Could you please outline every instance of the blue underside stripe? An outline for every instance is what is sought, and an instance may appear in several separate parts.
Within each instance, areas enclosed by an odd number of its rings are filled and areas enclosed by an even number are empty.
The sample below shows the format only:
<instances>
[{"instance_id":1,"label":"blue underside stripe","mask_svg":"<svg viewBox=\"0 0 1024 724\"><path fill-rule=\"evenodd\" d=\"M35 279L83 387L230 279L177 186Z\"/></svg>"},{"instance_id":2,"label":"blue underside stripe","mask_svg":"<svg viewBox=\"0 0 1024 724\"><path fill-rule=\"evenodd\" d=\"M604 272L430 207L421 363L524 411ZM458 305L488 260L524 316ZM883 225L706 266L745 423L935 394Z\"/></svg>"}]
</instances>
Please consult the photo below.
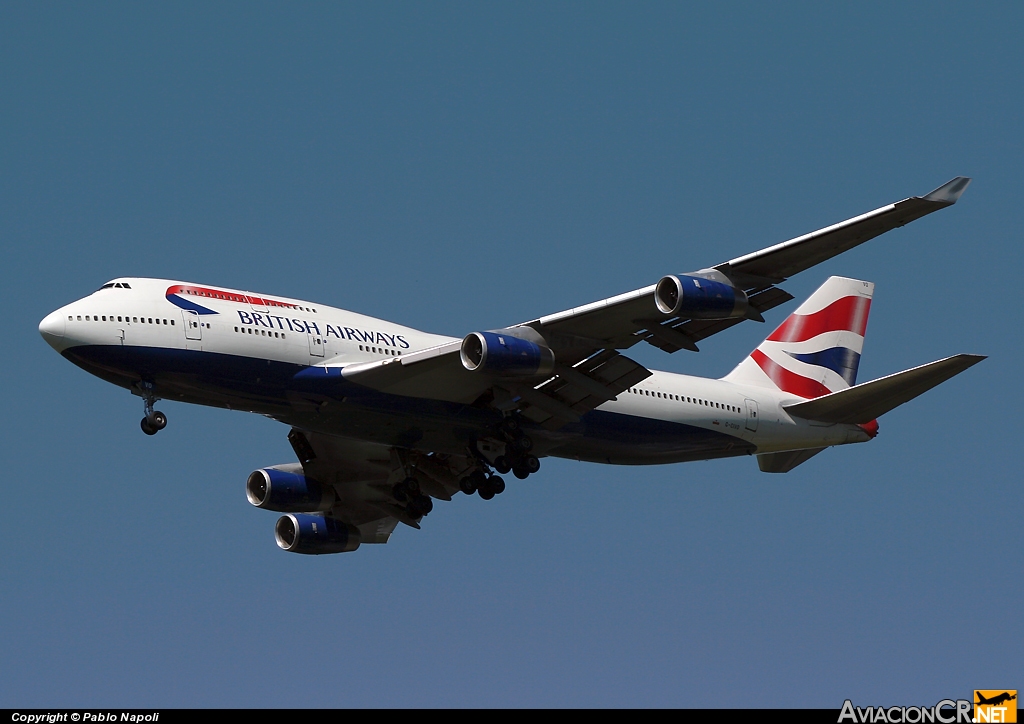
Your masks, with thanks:
<instances>
[{"instance_id":1,"label":"blue underside stripe","mask_svg":"<svg viewBox=\"0 0 1024 724\"><path fill-rule=\"evenodd\" d=\"M387 394L346 380L337 368L325 368L203 351L149 347L88 345L68 348L62 354L72 362L110 382L129 388L139 377L155 382L157 395L188 390L190 401L217 406L273 412L282 422L292 407L295 393L347 401L345 406L331 409L363 419L366 414L390 419L401 427L410 424L417 426L434 419L453 430L464 429L468 440L473 430L486 431L498 422L498 413L458 403ZM607 454L625 463L667 462L716 457L723 451L739 454L753 451L753 446L734 435L688 424L595 409L558 431L570 447L554 451L554 455L575 457L571 450L578 450L580 458L603 461ZM660 459L660 455L671 455L672 459ZM168 399L179 399L172 393Z\"/></svg>"}]
</instances>

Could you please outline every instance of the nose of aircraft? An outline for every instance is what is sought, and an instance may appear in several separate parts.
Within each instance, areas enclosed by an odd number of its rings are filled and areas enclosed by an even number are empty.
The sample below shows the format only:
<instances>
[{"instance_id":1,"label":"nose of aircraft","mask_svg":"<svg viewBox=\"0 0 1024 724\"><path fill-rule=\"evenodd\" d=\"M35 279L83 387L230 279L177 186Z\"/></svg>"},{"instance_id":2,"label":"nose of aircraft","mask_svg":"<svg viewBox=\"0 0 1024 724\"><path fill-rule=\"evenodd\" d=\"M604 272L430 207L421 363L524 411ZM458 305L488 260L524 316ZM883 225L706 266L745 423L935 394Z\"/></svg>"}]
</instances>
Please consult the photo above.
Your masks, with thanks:
<instances>
[{"instance_id":1,"label":"nose of aircraft","mask_svg":"<svg viewBox=\"0 0 1024 724\"><path fill-rule=\"evenodd\" d=\"M46 316L39 324L39 331L44 340L52 347L58 348L65 334L65 319L61 310L57 310Z\"/></svg>"}]
</instances>

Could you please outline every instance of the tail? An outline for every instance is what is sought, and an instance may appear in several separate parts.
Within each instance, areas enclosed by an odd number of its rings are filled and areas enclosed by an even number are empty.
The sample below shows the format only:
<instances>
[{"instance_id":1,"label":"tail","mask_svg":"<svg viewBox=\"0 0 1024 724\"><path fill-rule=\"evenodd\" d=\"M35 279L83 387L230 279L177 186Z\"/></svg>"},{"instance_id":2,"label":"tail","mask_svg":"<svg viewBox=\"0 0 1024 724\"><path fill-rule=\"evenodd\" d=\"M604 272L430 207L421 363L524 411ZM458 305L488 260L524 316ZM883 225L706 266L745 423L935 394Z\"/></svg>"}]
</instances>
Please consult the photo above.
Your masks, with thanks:
<instances>
[{"instance_id":1,"label":"tail","mask_svg":"<svg viewBox=\"0 0 1024 724\"><path fill-rule=\"evenodd\" d=\"M807 399L814 398L851 387L855 384L874 287L874 283L839 277L830 277L777 328L773 333L733 370L722 379L735 383L776 389Z\"/></svg>"}]
</instances>

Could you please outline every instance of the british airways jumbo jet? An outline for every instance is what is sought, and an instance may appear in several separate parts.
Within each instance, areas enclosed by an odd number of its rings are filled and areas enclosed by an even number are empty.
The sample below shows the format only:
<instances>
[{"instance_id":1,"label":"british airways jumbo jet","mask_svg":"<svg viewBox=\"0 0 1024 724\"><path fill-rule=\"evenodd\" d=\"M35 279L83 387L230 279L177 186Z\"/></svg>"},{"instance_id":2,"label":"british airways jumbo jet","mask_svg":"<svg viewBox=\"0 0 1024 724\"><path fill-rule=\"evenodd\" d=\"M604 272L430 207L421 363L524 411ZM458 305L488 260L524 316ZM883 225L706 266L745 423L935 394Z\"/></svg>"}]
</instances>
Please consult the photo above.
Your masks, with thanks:
<instances>
[{"instance_id":1,"label":"british airways jumbo jet","mask_svg":"<svg viewBox=\"0 0 1024 724\"><path fill-rule=\"evenodd\" d=\"M648 370L620 352L644 341L669 353L696 349L699 341L746 320L765 321L761 314L794 298L778 286L784 279L883 233L955 203L971 181L960 176L923 197L913 197L795 239L692 273L665 276L651 286L506 328L472 332L461 339L439 336L313 302L172 280L120 278L47 316L38 327L45 341L76 365L143 398L142 431L150 436L167 426L167 417L153 407L160 398L254 412L285 422L298 462L255 470L245 484L252 505L283 514L274 527L278 545L287 551L310 554L349 552L363 543L385 543L399 522L418 529L435 499L448 500L459 491L490 499L506 489L501 473L522 479L539 470L541 457L552 456L609 464L659 464L756 454L761 471L785 473L830 446L869 441L878 433L876 418L981 361L983 356L961 354L863 384L855 383L874 286L869 282L832 276L729 374L718 380Z\"/></svg>"}]
</instances>

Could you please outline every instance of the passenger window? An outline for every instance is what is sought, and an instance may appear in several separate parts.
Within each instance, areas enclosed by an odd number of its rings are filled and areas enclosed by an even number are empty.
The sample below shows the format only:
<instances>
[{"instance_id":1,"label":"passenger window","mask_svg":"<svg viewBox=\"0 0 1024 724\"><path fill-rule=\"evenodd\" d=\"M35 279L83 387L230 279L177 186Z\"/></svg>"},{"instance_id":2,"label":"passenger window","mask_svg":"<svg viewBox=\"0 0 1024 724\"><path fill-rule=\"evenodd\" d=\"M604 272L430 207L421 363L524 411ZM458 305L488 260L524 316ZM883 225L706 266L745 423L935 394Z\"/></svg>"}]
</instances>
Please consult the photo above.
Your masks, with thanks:
<instances>
[{"instance_id":1,"label":"passenger window","mask_svg":"<svg viewBox=\"0 0 1024 724\"><path fill-rule=\"evenodd\" d=\"M86 315L85 320L86 321L90 321L90 315Z\"/></svg>"},{"instance_id":2,"label":"passenger window","mask_svg":"<svg viewBox=\"0 0 1024 724\"><path fill-rule=\"evenodd\" d=\"M175 325L175 321L176 320L172 319L170 321L171 326L173 326Z\"/></svg>"}]
</instances>

